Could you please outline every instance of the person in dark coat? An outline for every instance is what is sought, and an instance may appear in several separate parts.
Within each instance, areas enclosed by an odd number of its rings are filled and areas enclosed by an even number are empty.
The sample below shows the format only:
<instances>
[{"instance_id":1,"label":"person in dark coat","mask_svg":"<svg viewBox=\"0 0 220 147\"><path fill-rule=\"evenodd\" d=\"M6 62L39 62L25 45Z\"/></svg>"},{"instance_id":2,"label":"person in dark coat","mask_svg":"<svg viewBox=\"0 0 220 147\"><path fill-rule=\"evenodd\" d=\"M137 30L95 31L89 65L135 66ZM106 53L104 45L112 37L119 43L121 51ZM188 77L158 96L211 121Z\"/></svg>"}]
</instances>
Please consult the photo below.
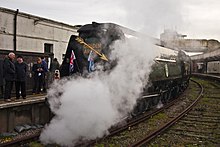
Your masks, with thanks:
<instances>
[{"instance_id":1,"label":"person in dark coat","mask_svg":"<svg viewBox=\"0 0 220 147\"><path fill-rule=\"evenodd\" d=\"M49 75L51 75L50 79L51 83L55 77L55 71L59 70L60 66L59 62L58 62L57 58L54 58L50 65L50 70L51 74Z\"/></svg>"},{"instance_id":2,"label":"person in dark coat","mask_svg":"<svg viewBox=\"0 0 220 147\"><path fill-rule=\"evenodd\" d=\"M17 62L15 64L16 77L15 81L16 93L16 99L19 99L20 98L20 94L24 100L26 97L26 81L27 69L27 65L24 61L23 63L23 58L22 56L18 56L17 58ZM21 90L21 95L20 93Z\"/></svg>"},{"instance_id":3,"label":"person in dark coat","mask_svg":"<svg viewBox=\"0 0 220 147\"><path fill-rule=\"evenodd\" d=\"M15 66L13 62L13 61L15 57L15 55L12 51L4 60L3 67L4 71L5 87L5 93L4 97L5 101L10 102L11 100L11 92L13 87L13 83L15 79Z\"/></svg>"},{"instance_id":4,"label":"person in dark coat","mask_svg":"<svg viewBox=\"0 0 220 147\"><path fill-rule=\"evenodd\" d=\"M59 62L58 62L57 58L54 58L50 65L50 72L54 73L56 71L54 70L59 70L60 66Z\"/></svg>"},{"instance_id":5,"label":"person in dark coat","mask_svg":"<svg viewBox=\"0 0 220 147\"><path fill-rule=\"evenodd\" d=\"M4 97L3 96L4 91L3 88L4 90L3 86L4 86L3 80L4 82L3 75L3 60L0 60L0 90L1 94L0 95L0 99Z\"/></svg>"},{"instance_id":6,"label":"person in dark coat","mask_svg":"<svg viewBox=\"0 0 220 147\"><path fill-rule=\"evenodd\" d=\"M41 58L38 58L37 61L38 62L34 64L32 68L33 73L34 75L33 74L34 81L33 94L37 93L38 95L41 91L41 89L43 85L43 80L45 72L43 71L45 71L45 67L43 66Z\"/></svg>"},{"instance_id":7,"label":"person in dark coat","mask_svg":"<svg viewBox=\"0 0 220 147\"><path fill-rule=\"evenodd\" d=\"M64 60L60 67L60 76L62 77L66 77L70 75L70 62L69 58L68 58L64 59Z\"/></svg>"},{"instance_id":8,"label":"person in dark coat","mask_svg":"<svg viewBox=\"0 0 220 147\"><path fill-rule=\"evenodd\" d=\"M45 57L41 57L42 63L42 65L44 69L43 80L42 84L43 88L43 92L46 92L46 77L47 79L46 75L48 71L48 65L46 61Z\"/></svg>"}]
</instances>

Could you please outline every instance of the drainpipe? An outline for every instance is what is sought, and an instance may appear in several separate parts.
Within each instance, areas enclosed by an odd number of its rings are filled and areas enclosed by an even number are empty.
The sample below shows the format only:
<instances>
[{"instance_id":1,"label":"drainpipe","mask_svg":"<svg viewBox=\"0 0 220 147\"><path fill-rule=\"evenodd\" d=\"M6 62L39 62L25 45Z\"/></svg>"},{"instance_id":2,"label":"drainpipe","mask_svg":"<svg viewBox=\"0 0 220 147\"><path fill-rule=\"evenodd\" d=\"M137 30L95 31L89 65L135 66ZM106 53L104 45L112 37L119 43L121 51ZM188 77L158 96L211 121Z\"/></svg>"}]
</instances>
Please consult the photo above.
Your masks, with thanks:
<instances>
[{"instance_id":1,"label":"drainpipe","mask_svg":"<svg viewBox=\"0 0 220 147\"><path fill-rule=\"evenodd\" d=\"M16 46L17 40L16 42L17 30L17 17L19 10L18 8L16 12L15 11L14 24L14 37L13 41L14 45L14 52L16 52L16 48L17 44Z\"/></svg>"}]
</instances>

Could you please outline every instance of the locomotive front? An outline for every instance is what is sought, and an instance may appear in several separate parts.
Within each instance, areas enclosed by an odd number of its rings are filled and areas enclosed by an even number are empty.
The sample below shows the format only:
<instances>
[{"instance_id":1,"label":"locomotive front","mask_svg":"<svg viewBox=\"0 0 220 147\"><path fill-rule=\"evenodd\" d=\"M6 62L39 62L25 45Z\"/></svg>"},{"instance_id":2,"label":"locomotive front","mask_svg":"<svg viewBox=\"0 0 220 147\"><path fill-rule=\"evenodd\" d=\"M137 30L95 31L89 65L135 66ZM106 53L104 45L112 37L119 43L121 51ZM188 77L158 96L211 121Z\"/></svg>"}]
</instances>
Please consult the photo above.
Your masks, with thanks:
<instances>
[{"instance_id":1,"label":"locomotive front","mask_svg":"<svg viewBox=\"0 0 220 147\"><path fill-rule=\"evenodd\" d=\"M73 74L78 73L82 75L84 75L95 70L95 64L97 63L102 64L104 70L105 70L112 67L114 61L109 61L108 57L111 51L109 47L114 41L123 38L123 34L121 30L114 24L108 23L102 24L93 22L92 24L88 24L83 26L78 30L79 36L72 35L70 38L64 59L61 66L61 77L73 75Z\"/></svg>"},{"instance_id":2,"label":"locomotive front","mask_svg":"<svg viewBox=\"0 0 220 147\"><path fill-rule=\"evenodd\" d=\"M117 63L117 59L113 60L115 61L109 59L111 51L111 45L117 40L132 37L138 39L146 37L140 35L136 32L126 29L115 24L107 23L99 24L101 23L93 23L82 26L78 31L79 36L72 35L69 42L66 53L65 57L61 66L61 77L75 75L79 75L87 78L88 73L92 72L96 70L109 71L114 68ZM167 103L171 99L176 97L187 88L188 83L191 71L190 64L190 60L188 56L186 56L184 52L180 51L179 52L168 48L159 46L154 44L151 49L159 52L158 58L155 58L154 63L151 67L151 71L149 75L149 80L147 84L142 91L142 93L132 114L135 116L151 108L156 106L161 103Z\"/></svg>"}]
</instances>

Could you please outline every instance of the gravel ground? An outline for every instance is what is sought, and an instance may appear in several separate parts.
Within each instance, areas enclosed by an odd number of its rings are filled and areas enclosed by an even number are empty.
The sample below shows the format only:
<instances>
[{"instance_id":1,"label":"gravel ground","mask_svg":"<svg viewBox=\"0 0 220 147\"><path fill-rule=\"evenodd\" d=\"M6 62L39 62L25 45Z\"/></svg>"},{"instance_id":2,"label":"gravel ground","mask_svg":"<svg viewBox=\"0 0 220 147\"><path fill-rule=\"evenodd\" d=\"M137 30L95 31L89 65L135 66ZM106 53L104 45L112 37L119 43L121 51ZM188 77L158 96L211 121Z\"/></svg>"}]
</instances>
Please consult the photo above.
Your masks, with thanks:
<instances>
[{"instance_id":1,"label":"gravel ground","mask_svg":"<svg viewBox=\"0 0 220 147\"><path fill-rule=\"evenodd\" d=\"M182 119L174 126L165 133L157 138L149 144L146 146L196 146L207 147L205 146L215 147L220 146L220 106L219 108L220 100L220 84L213 82L203 80L195 79L204 86L204 95L203 97L195 107Z\"/></svg>"},{"instance_id":2,"label":"gravel ground","mask_svg":"<svg viewBox=\"0 0 220 147\"><path fill-rule=\"evenodd\" d=\"M32 135L40 132L42 130L40 129L33 129L25 131L24 131L20 133L14 133L14 135L12 136L6 136L8 137L4 136L0 137L0 147L2 143L4 143L17 140L21 140L26 137L28 137Z\"/></svg>"},{"instance_id":3,"label":"gravel ground","mask_svg":"<svg viewBox=\"0 0 220 147\"><path fill-rule=\"evenodd\" d=\"M199 92L199 88L198 87L195 83L191 82L190 81L190 85L184 93L184 94L181 95L180 100L177 104L174 105L169 108L163 112L158 114L147 120L133 127L132 127L125 131L119 134L112 137L103 139L102 142L96 144L95 146L99 147L106 146L110 146L108 147L115 146L128 146L143 138L154 131L159 127L166 123L170 120L175 116L179 114L184 109L191 104L191 103L196 97Z\"/></svg>"}]
</instances>

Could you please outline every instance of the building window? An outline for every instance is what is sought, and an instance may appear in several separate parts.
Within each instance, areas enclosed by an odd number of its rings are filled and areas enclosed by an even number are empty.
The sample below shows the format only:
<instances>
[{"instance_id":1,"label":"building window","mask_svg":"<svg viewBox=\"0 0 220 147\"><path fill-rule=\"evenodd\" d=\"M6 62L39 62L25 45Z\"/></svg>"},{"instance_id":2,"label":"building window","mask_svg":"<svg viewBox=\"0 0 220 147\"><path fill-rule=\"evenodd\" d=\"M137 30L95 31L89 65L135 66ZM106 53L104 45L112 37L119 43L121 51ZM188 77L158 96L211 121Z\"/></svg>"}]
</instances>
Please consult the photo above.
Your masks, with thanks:
<instances>
[{"instance_id":1,"label":"building window","mask_svg":"<svg viewBox=\"0 0 220 147\"><path fill-rule=\"evenodd\" d=\"M45 43L44 46L44 53L53 53L53 44Z\"/></svg>"}]
</instances>

